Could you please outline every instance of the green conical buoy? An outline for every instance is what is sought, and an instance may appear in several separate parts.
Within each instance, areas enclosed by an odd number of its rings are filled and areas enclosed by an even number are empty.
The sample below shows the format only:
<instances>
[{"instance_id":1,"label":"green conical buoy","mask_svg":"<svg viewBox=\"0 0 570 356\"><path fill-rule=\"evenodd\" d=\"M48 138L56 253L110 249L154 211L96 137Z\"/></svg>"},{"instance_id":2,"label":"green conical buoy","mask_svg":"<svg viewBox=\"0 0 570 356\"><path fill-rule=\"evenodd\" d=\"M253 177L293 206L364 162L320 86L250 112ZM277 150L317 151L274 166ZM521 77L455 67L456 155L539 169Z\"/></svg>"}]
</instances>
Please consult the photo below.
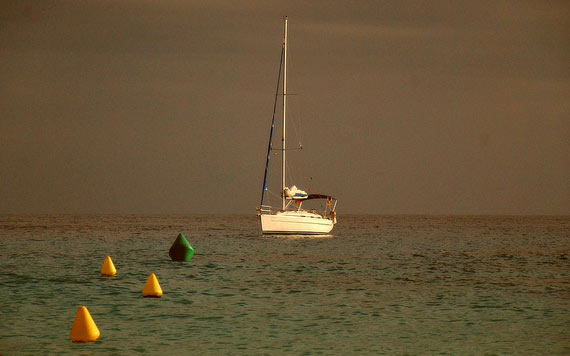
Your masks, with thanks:
<instances>
[{"instance_id":1,"label":"green conical buoy","mask_svg":"<svg viewBox=\"0 0 570 356\"><path fill-rule=\"evenodd\" d=\"M194 254L194 250L189 243L182 233L180 233L171 247L169 251L169 255L173 261L184 261L186 262L190 261Z\"/></svg>"}]
</instances>

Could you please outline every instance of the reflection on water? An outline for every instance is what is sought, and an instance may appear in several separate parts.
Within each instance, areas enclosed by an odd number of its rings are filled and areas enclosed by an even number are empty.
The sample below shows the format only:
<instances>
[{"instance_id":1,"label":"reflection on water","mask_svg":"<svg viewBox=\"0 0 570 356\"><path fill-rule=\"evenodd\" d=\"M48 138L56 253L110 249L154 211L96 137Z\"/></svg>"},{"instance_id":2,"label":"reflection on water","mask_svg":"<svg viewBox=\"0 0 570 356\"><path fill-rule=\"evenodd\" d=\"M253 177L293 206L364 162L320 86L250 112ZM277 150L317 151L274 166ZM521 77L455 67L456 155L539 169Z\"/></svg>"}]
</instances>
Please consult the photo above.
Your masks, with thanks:
<instances>
[{"instance_id":1,"label":"reflection on water","mask_svg":"<svg viewBox=\"0 0 570 356\"><path fill-rule=\"evenodd\" d=\"M265 237L277 238L286 239L319 239L334 238L335 236L331 234L321 235L309 235L289 234L279 234L271 235L273 234L262 235Z\"/></svg>"},{"instance_id":2,"label":"reflection on water","mask_svg":"<svg viewBox=\"0 0 570 356\"><path fill-rule=\"evenodd\" d=\"M53 354L186 354L190 351L205 355L235 354L412 355L513 355L569 355L570 303L570 219L566 217L492 217L345 216L329 236L259 236L256 216L95 216L0 216L0 355ZM79 305L86 305L102 333L97 343L85 345L72 344L68 337L75 313ZM197 253L190 263L171 262L167 252L179 232L184 233ZM165 294L159 299L142 299L142 289L149 273L155 273ZM99 271L106 255L111 256L119 274L113 278L100 277Z\"/></svg>"}]
</instances>

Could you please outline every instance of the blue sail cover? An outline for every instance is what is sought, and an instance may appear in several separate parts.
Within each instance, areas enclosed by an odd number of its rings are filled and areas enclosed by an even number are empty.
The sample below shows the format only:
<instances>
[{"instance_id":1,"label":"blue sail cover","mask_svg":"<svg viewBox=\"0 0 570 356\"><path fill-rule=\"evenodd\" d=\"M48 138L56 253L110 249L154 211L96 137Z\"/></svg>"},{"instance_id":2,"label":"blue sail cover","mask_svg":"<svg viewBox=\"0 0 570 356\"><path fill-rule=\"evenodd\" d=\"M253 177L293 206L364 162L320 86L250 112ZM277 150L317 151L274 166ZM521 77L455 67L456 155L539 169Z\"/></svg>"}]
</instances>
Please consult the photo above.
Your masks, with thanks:
<instances>
[{"instance_id":1,"label":"blue sail cover","mask_svg":"<svg viewBox=\"0 0 570 356\"><path fill-rule=\"evenodd\" d=\"M305 199L308 197L308 194L303 192L304 193L295 193L293 197L291 198L294 199L298 200Z\"/></svg>"},{"instance_id":2,"label":"blue sail cover","mask_svg":"<svg viewBox=\"0 0 570 356\"><path fill-rule=\"evenodd\" d=\"M307 199L308 195L306 192L299 189L295 186L290 187L292 188L285 187L284 194L287 198L295 200L302 200Z\"/></svg>"}]
</instances>

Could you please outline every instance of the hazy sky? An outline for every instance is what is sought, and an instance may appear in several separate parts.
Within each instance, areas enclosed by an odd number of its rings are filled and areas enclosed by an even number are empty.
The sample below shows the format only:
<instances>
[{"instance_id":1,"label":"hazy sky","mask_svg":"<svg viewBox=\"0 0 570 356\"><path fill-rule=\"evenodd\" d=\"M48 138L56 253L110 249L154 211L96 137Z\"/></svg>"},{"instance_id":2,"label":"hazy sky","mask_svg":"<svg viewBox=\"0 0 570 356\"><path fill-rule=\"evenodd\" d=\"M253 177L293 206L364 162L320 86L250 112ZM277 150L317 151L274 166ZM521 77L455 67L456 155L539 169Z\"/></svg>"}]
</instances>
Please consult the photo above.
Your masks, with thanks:
<instances>
[{"instance_id":1,"label":"hazy sky","mask_svg":"<svg viewBox=\"0 0 570 356\"><path fill-rule=\"evenodd\" d=\"M570 3L566 1L240 1L127 0L3 1L0 6L0 213L254 213L260 196L282 37L282 16L289 15L291 62L289 78L294 129L291 146L300 139L305 150L291 152L298 186L338 197L338 213L402 214L570 214Z\"/></svg>"}]
</instances>

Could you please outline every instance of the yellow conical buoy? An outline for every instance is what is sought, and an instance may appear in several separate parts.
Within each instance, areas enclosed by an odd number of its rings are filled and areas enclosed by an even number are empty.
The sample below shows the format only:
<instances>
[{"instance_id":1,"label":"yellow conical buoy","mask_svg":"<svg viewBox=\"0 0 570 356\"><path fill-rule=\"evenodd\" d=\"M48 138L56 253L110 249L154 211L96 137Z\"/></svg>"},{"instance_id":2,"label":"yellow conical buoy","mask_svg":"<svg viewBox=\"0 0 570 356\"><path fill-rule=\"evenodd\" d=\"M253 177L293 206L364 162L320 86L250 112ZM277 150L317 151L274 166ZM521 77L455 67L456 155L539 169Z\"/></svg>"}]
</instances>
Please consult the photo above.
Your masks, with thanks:
<instances>
[{"instance_id":1,"label":"yellow conical buoy","mask_svg":"<svg viewBox=\"0 0 570 356\"><path fill-rule=\"evenodd\" d=\"M112 276L116 275L117 272L115 267L110 256L106 256L105 260L101 269L101 274L104 276Z\"/></svg>"},{"instance_id":2,"label":"yellow conical buoy","mask_svg":"<svg viewBox=\"0 0 570 356\"><path fill-rule=\"evenodd\" d=\"M145 297L150 297L159 298L161 297L163 293L158 281L154 273L151 273L148 278L142 292L144 298Z\"/></svg>"},{"instance_id":3,"label":"yellow conical buoy","mask_svg":"<svg viewBox=\"0 0 570 356\"><path fill-rule=\"evenodd\" d=\"M70 337L73 342L93 342L97 340L100 336L100 332L86 307L84 306L80 306L77 311L73 325L70 333Z\"/></svg>"}]
</instances>

